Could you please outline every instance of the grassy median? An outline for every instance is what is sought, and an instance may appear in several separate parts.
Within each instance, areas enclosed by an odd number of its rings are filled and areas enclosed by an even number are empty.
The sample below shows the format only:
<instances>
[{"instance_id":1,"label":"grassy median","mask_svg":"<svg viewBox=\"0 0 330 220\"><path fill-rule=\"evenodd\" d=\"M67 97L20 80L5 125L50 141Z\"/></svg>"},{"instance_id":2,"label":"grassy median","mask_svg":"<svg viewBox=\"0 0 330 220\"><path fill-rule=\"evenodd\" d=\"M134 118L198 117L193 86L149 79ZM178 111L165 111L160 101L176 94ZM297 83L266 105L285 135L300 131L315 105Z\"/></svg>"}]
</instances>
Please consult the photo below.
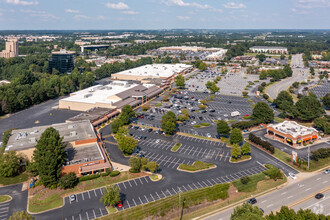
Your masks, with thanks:
<instances>
[{"instance_id":1,"label":"grassy median","mask_svg":"<svg viewBox=\"0 0 330 220\"><path fill-rule=\"evenodd\" d=\"M0 203L6 202L10 200L12 198L10 196L6 195L0 195Z\"/></svg>"},{"instance_id":2,"label":"grassy median","mask_svg":"<svg viewBox=\"0 0 330 220\"><path fill-rule=\"evenodd\" d=\"M249 176L249 181L247 182L249 183L243 184L240 179L233 181L233 185L236 187L239 192L252 192L256 190L258 182L259 182L265 179L266 177L267 176L263 173L260 173L256 174Z\"/></svg>"},{"instance_id":3,"label":"grassy median","mask_svg":"<svg viewBox=\"0 0 330 220\"><path fill-rule=\"evenodd\" d=\"M207 163L200 161L195 161L192 165L184 164L180 164L178 168L182 170L189 171L199 171L207 169L214 167L215 167L215 165L211 163Z\"/></svg>"},{"instance_id":4,"label":"grassy median","mask_svg":"<svg viewBox=\"0 0 330 220\"><path fill-rule=\"evenodd\" d=\"M171 151L173 152L177 152L182 145L181 143L177 143L172 147Z\"/></svg>"}]
</instances>

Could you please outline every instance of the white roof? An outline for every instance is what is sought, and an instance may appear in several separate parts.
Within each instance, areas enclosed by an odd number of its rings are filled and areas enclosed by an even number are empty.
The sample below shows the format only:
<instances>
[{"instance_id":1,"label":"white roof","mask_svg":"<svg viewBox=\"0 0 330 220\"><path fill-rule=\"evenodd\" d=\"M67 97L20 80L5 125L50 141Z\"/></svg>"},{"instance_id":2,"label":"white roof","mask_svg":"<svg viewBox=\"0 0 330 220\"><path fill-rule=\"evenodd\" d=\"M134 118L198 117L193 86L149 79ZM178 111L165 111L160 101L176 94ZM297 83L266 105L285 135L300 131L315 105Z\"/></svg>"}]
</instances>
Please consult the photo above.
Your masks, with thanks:
<instances>
[{"instance_id":1,"label":"white roof","mask_svg":"<svg viewBox=\"0 0 330 220\"><path fill-rule=\"evenodd\" d=\"M268 127L272 127L274 129L283 133L288 134L294 137L309 135L317 131L316 129L304 126L301 125L293 121L284 121L284 122L277 124L268 125Z\"/></svg>"},{"instance_id":2,"label":"white roof","mask_svg":"<svg viewBox=\"0 0 330 220\"><path fill-rule=\"evenodd\" d=\"M112 76L116 76L116 74L121 75L143 76L150 77L163 77L167 78L172 76L185 70L192 67L192 65L182 64L150 64L152 65L147 65L124 71L114 74L112 74Z\"/></svg>"},{"instance_id":3,"label":"white roof","mask_svg":"<svg viewBox=\"0 0 330 220\"><path fill-rule=\"evenodd\" d=\"M99 85L94 86L72 93L71 96L63 99L61 100L67 101L78 102L94 104L97 103L101 103L112 104L118 101L118 99L110 99L108 98L117 94L125 91L134 87L138 86L138 84L130 84L129 85L127 81L112 81L112 82L105 86Z\"/></svg>"}]
</instances>

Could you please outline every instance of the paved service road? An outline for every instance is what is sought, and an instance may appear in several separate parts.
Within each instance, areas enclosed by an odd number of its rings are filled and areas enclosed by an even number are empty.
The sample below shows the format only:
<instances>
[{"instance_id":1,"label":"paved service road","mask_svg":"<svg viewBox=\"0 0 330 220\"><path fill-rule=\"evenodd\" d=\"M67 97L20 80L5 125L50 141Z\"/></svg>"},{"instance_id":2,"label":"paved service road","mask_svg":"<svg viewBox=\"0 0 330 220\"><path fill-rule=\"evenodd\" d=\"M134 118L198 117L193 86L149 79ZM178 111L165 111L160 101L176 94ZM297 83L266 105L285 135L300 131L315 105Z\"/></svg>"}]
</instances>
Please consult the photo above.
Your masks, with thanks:
<instances>
[{"instance_id":1,"label":"paved service road","mask_svg":"<svg viewBox=\"0 0 330 220\"><path fill-rule=\"evenodd\" d=\"M289 77L278 82L272 85L268 88L268 95L273 99L275 99L280 92L287 89L295 82L300 82L306 79L309 74L309 70L304 68L302 56L302 54L292 55L291 67L293 71L292 77Z\"/></svg>"},{"instance_id":2,"label":"paved service road","mask_svg":"<svg viewBox=\"0 0 330 220\"><path fill-rule=\"evenodd\" d=\"M12 200L7 202L3 203L0 204L0 220L5 220L9 218L13 213L19 211L26 210L27 204L28 191L21 191L22 187L22 184L16 184L14 185L6 186L0 188L0 195L10 195L12 198Z\"/></svg>"},{"instance_id":3,"label":"paved service road","mask_svg":"<svg viewBox=\"0 0 330 220\"><path fill-rule=\"evenodd\" d=\"M264 210L266 215L272 211L275 211L280 209L283 205L289 206L294 203L305 198L306 196L310 195L314 195L324 189L329 187L330 179L330 175L321 173L308 178L301 181L293 180L291 181L298 181L295 183L293 183L285 187L260 197L257 197L257 203L256 205ZM234 208L231 208L224 211L201 219L213 220L230 219L231 214ZM329 212L329 210L326 211Z\"/></svg>"}]
</instances>

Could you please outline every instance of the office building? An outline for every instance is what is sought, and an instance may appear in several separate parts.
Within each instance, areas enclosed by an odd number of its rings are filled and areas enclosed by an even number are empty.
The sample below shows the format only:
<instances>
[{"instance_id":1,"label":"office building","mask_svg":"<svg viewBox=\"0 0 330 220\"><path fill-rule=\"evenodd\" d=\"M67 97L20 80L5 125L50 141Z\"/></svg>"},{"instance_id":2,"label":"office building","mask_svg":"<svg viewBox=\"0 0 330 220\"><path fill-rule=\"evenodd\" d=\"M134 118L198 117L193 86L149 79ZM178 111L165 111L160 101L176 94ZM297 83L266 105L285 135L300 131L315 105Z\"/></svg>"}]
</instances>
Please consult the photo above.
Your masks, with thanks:
<instances>
[{"instance_id":1,"label":"office building","mask_svg":"<svg viewBox=\"0 0 330 220\"><path fill-rule=\"evenodd\" d=\"M49 60L49 72L52 72L53 69L57 69L60 73L71 73L74 68L74 57L75 53L74 51L70 51L62 50L60 51L52 52L52 55L50 59Z\"/></svg>"},{"instance_id":2,"label":"office building","mask_svg":"<svg viewBox=\"0 0 330 220\"><path fill-rule=\"evenodd\" d=\"M283 47L264 46L256 46L249 48L250 52L255 53L266 53L283 54L288 54L287 48Z\"/></svg>"},{"instance_id":3,"label":"office building","mask_svg":"<svg viewBox=\"0 0 330 220\"><path fill-rule=\"evenodd\" d=\"M18 50L18 43L17 39L12 39L14 40L10 40L5 43L5 50L2 50L2 52L0 52L0 58L8 58L17 57L19 53Z\"/></svg>"}]
</instances>

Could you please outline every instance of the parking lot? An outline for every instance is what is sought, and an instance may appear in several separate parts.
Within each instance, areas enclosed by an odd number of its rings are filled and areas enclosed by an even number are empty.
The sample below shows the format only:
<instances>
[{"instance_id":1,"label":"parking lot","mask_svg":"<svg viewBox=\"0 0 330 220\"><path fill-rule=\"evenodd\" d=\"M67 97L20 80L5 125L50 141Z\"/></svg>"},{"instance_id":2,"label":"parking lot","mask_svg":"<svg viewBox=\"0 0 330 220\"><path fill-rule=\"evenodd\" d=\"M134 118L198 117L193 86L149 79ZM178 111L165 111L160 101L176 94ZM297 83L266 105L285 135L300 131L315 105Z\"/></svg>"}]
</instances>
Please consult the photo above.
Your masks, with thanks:
<instances>
[{"instance_id":1,"label":"parking lot","mask_svg":"<svg viewBox=\"0 0 330 220\"><path fill-rule=\"evenodd\" d=\"M318 85L312 88L311 91L313 91L319 99L323 97L327 94L330 93L330 82L325 82L320 85Z\"/></svg>"}]
</instances>

